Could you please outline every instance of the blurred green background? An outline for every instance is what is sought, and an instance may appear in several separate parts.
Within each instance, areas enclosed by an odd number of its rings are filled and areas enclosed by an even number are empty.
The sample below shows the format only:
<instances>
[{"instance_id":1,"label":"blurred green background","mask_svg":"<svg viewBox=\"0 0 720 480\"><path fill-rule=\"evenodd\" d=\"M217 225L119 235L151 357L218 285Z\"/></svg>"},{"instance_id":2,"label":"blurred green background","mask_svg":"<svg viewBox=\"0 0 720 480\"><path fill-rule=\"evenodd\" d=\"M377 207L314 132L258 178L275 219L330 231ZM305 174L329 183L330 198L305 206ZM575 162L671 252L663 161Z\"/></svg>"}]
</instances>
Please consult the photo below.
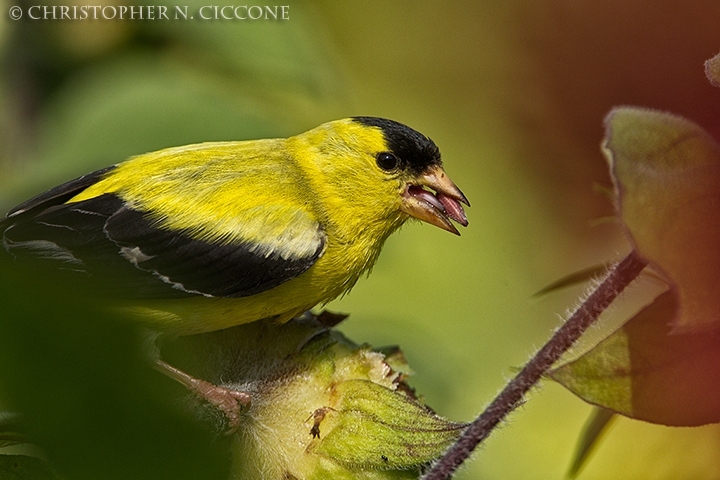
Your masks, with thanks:
<instances>
[{"instance_id":1,"label":"blurred green background","mask_svg":"<svg viewBox=\"0 0 720 480\"><path fill-rule=\"evenodd\" d=\"M453 420L471 420L559 323L559 317L583 292L582 286L535 298L532 294L560 277L589 266L615 260L629 248L614 223L602 220L613 214L611 202L601 189L611 186L600 148L603 117L613 105L632 104L672 111L691 118L713 132L720 132L720 94L704 78L703 65L720 47L720 4L714 0L654 0L589 2L516 0L473 2L395 1L289 2L289 21L173 20L12 20L8 13L15 0L0 1L0 206L3 210L58 183L142 152L199 141L234 140L293 135L329 120L356 115L382 116L401 121L430 136L440 146L448 173L470 198L470 225L458 238L426 225L410 224L389 240L369 280L361 280L351 294L327 307L352 314L341 328L351 339L376 345L400 344L417 374L411 381L434 409ZM554 383L547 381L457 476L461 479L563 479L590 407ZM694 479L720 477L719 428L674 429L621 419L615 423L579 479ZM609 330L600 326L576 351L580 351ZM205 4L200 0L152 5L187 5L191 12ZM129 1L104 0L96 5L131 5Z\"/></svg>"}]
</instances>

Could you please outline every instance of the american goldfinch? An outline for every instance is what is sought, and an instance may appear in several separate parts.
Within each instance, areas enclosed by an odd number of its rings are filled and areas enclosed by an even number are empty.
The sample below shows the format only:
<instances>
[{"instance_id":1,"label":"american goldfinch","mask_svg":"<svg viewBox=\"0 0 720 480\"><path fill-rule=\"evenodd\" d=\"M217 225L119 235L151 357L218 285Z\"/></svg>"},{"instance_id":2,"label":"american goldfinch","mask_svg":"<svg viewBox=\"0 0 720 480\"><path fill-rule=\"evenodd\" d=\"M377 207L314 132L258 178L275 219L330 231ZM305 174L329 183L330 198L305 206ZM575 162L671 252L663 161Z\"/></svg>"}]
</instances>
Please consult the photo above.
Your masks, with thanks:
<instances>
[{"instance_id":1,"label":"american goldfinch","mask_svg":"<svg viewBox=\"0 0 720 480\"><path fill-rule=\"evenodd\" d=\"M285 139L207 143L171 148L141 155L62 184L15 207L0 224L3 249L18 260L31 259L39 263L86 275L118 298L127 300L124 305L158 330L182 334L202 333L270 317L282 323L321 303L327 302L350 290L361 275L373 266L387 237L412 217L457 234L452 220L466 227L468 221L461 205L469 201L444 172L438 148L429 138L395 121L372 117L356 117L327 123L305 133Z\"/></svg>"}]
</instances>

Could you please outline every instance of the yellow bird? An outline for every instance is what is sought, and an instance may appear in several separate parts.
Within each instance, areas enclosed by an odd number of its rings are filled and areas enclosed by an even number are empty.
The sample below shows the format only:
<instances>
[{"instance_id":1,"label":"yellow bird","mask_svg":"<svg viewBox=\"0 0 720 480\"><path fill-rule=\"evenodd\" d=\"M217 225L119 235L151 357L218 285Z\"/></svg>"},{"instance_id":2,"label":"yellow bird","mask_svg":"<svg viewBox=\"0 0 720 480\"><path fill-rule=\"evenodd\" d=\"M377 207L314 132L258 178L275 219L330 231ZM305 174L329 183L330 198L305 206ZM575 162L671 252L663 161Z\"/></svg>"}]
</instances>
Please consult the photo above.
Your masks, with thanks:
<instances>
[{"instance_id":1,"label":"yellow bird","mask_svg":"<svg viewBox=\"0 0 720 480\"><path fill-rule=\"evenodd\" d=\"M62 184L12 209L0 224L2 247L18 261L25 259L91 276L93 283L128 301L132 311L159 330L183 335L212 331L269 317L282 323L321 303L327 302L350 290L361 275L373 266L386 239L411 216L457 234L452 222L468 225L461 203L468 205L467 199L443 171L439 150L429 138L395 121L372 117L356 117L327 123L305 133L285 139L207 143L171 148L142 155Z\"/></svg>"}]
</instances>

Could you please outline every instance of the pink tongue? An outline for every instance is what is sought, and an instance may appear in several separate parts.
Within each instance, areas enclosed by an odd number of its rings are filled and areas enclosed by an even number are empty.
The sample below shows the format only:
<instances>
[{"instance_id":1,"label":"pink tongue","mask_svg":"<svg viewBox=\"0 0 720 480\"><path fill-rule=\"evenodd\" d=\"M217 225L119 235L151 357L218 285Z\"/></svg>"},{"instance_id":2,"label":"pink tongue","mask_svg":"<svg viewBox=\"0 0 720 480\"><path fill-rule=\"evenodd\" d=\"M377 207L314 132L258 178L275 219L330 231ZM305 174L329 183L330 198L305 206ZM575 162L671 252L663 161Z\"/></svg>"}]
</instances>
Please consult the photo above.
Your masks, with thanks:
<instances>
[{"instance_id":1,"label":"pink tongue","mask_svg":"<svg viewBox=\"0 0 720 480\"><path fill-rule=\"evenodd\" d=\"M414 186L410 186L410 193L414 196L423 200L429 203L435 207L439 210L444 211L445 209L442 203L430 192L420 187Z\"/></svg>"},{"instance_id":2,"label":"pink tongue","mask_svg":"<svg viewBox=\"0 0 720 480\"><path fill-rule=\"evenodd\" d=\"M460 203L456 200L442 193L438 193L437 198L444 208L446 215L463 226L467 226L468 222L467 217Z\"/></svg>"}]
</instances>

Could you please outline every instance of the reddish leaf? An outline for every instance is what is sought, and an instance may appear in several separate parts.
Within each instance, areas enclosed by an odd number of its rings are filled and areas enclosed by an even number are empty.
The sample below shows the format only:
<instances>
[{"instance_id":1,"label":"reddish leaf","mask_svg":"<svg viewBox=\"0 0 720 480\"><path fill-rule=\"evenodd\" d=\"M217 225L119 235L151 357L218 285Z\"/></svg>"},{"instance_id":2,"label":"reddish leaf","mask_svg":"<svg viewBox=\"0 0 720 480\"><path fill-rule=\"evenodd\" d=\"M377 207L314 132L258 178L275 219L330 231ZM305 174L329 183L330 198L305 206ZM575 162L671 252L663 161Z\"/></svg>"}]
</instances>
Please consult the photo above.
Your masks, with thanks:
<instances>
[{"instance_id":1,"label":"reddish leaf","mask_svg":"<svg viewBox=\"0 0 720 480\"><path fill-rule=\"evenodd\" d=\"M676 314L678 306L677 296L669 290L640 312L624 326L582 357L553 371L551 376L583 399L627 416L665 425L692 426L720 421L720 332L699 331L675 334L669 324Z\"/></svg>"},{"instance_id":2,"label":"reddish leaf","mask_svg":"<svg viewBox=\"0 0 720 480\"><path fill-rule=\"evenodd\" d=\"M719 327L720 296L717 289L720 284L720 256L717 249L720 244L720 147L707 132L692 122L672 114L632 107L623 107L612 110L606 119L606 138L604 147L616 186L619 215L636 249L678 292L680 304L676 317L671 320L677 329L703 328L707 329Z\"/></svg>"}]
</instances>

